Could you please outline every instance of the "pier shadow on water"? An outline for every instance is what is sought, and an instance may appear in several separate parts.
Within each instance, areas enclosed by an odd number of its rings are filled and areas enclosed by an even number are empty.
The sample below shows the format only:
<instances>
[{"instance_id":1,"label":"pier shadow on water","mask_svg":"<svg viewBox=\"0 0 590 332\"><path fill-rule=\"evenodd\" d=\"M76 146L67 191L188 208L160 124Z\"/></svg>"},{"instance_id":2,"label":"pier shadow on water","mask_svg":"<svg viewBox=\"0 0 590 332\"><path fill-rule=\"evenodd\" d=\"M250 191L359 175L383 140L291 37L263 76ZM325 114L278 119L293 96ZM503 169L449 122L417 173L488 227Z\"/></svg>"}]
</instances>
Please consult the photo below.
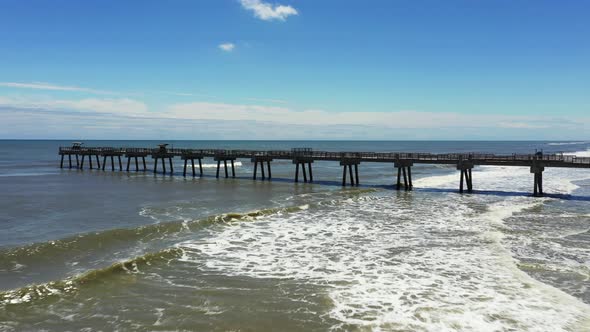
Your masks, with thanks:
<instances>
[{"instance_id":1,"label":"pier shadow on water","mask_svg":"<svg viewBox=\"0 0 590 332\"><path fill-rule=\"evenodd\" d=\"M361 184L357 186L352 186L348 183L344 188L341 181L319 180L315 180L312 182L305 182L301 180L297 182L290 178L283 178L277 177L262 179L260 176L254 181L251 176L239 176L226 178L222 172L217 180L228 180L253 181L262 183L266 182L285 183L304 185L315 185L335 187L339 187L348 189L352 188L375 189L389 190L396 191L396 185ZM524 191L481 190L474 189L471 193L466 192L461 195L482 195L504 197L532 197L532 193ZM572 201L585 201L590 202L590 196L585 196L568 194L550 193L546 193L541 197ZM412 191L421 192L459 194L459 190L451 188L438 188L414 187ZM159 172L155 174L150 174L157 178L173 180L178 178L183 179L182 172L178 172L163 174ZM194 176L187 174L185 180L198 180L199 178L216 179L216 175L208 174L198 175ZM126 174L146 174L145 172L139 171L140 172L132 171L128 173L114 173L94 170L96 172L104 172L104 174L116 174L120 176ZM83 172L83 170L77 169L71 169L70 171L76 171ZM403 188L399 192L406 192ZM69 170L64 168L64 172ZM85 170L91 172L92 170Z\"/></svg>"},{"instance_id":2,"label":"pier shadow on water","mask_svg":"<svg viewBox=\"0 0 590 332\"><path fill-rule=\"evenodd\" d=\"M533 197L532 192L511 191L489 190L474 190L470 193L465 193L462 195L486 195L493 196L516 197ZM544 193L542 197L574 201L590 201L590 196L585 196L566 194ZM448 193L455 193L459 194L458 190L454 189L444 188L414 188L414 191L425 192Z\"/></svg>"},{"instance_id":3,"label":"pier shadow on water","mask_svg":"<svg viewBox=\"0 0 590 332\"><path fill-rule=\"evenodd\" d=\"M285 183L304 185L316 185L336 187L340 187L346 189L354 188L373 189L377 189L397 191L396 185L383 185L361 184L357 186L352 186L348 183L344 188L341 181L320 180L315 180L312 182L306 182L302 181L296 182L292 179L288 178L280 178L274 177L271 179L266 178L264 180L259 177L254 181L251 176L239 176L226 178L220 175L219 180L232 179L246 181ZM461 195L479 195L505 197L533 197L532 192L516 191L488 190L474 190L470 193L464 193ZM542 197L549 198L573 201L586 201L590 202L590 196L584 196L568 194L549 193L545 193ZM446 188L436 188L414 187L412 191L419 192L441 193L454 194L460 194L458 189ZM216 179L215 175L202 174L202 178ZM399 192L407 192L402 188ZM187 174L187 179L190 177Z\"/></svg>"}]
</instances>

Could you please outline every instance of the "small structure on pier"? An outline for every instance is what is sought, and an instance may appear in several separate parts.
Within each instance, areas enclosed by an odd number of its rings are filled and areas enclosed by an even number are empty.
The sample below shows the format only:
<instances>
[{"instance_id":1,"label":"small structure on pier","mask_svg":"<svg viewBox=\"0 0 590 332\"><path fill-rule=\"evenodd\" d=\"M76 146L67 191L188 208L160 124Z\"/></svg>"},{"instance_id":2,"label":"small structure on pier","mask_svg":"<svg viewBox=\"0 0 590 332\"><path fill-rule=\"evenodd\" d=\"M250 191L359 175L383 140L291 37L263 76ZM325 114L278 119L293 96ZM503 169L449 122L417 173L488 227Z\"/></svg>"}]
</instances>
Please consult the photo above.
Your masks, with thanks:
<instances>
[{"instance_id":1,"label":"small structure on pier","mask_svg":"<svg viewBox=\"0 0 590 332\"><path fill-rule=\"evenodd\" d=\"M67 148L61 148L60 146L59 153L59 154L61 158L60 164L60 168L63 168L64 158L67 154L69 162L69 168L73 168L72 159L72 155L74 155L76 159L76 168L79 168L79 160L78 158L79 152L81 149L81 145L84 143L78 142L73 142L71 147Z\"/></svg>"}]
</instances>

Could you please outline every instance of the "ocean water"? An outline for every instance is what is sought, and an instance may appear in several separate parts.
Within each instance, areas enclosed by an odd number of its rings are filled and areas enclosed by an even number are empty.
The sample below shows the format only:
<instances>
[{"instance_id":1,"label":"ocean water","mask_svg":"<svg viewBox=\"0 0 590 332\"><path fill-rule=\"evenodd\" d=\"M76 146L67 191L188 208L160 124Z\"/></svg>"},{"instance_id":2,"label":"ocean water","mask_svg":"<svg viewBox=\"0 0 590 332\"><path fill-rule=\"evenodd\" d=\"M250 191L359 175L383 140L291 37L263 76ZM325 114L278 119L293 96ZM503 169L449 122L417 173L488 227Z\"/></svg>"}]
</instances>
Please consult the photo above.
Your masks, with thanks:
<instances>
[{"instance_id":1,"label":"ocean water","mask_svg":"<svg viewBox=\"0 0 590 332\"><path fill-rule=\"evenodd\" d=\"M176 159L174 176L139 172L60 169L57 148L70 141L0 141L0 331L80 331L499 331L590 331L590 169L547 169L544 175L546 198L531 198L533 179L527 167L477 167L473 172L474 194L458 194L459 173L452 166L418 165L413 168L415 191L394 191L395 170L391 164L360 164L361 186L341 188L341 167L335 162L315 162L313 184L293 183L294 165L287 161L274 161L272 181L251 180L253 165L248 159L236 162L237 179L216 178L212 160L205 160L205 177L183 177L181 161ZM286 149L304 147L332 151L368 151L530 153L539 150L589 156L590 142L408 142L176 141L174 147L254 149ZM88 146L156 146L154 141L87 141Z\"/></svg>"}]
</instances>

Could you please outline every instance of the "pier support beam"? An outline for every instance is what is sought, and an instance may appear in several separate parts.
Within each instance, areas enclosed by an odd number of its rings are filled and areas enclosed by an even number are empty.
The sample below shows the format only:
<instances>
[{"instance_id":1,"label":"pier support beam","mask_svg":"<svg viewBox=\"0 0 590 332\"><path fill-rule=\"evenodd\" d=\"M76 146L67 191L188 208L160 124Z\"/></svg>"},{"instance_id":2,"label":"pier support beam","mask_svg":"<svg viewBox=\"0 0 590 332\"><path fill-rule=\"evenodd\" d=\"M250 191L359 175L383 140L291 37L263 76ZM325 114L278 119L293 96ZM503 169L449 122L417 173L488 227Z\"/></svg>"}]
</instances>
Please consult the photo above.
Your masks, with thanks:
<instances>
[{"instance_id":1,"label":"pier support beam","mask_svg":"<svg viewBox=\"0 0 590 332\"><path fill-rule=\"evenodd\" d=\"M145 157L149 154L146 152L130 152L126 153L125 157L127 157L127 162L126 171L129 172L131 168L132 161L134 161L135 167L135 171L138 172L140 171L139 162L139 158L142 158L143 162L143 171L147 170L145 161Z\"/></svg>"},{"instance_id":2,"label":"pier support beam","mask_svg":"<svg viewBox=\"0 0 590 332\"><path fill-rule=\"evenodd\" d=\"M117 153L111 153L102 153L103 157L102 170L104 171L106 167L107 162L107 158L111 157L110 158L111 162L111 170L114 171L115 169L115 162L114 158L117 157L118 159L119 166L119 170L122 171L123 169L121 159L121 154Z\"/></svg>"},{"instance_id":3,"label":"pier support beam","mask_svg":"<svg viewBox=\"0 0 590 332\"><path fill-rule=\"evenodd\" d=\"M412 174L411 169L413 165L413 162L409 160L398 160L394 162L394 167L397 168L397 176L396 189L401 191L402 187L407 191L413 190ZM402 175L403 177L403 185L402 182Z\"/></svg>"},{"instance_id":4,"label":"pier support beam","mask_svg":"<svg viewBox=\"0 0 590 332\"><path fill-rule=\"evenodd\" d=\"M531 167L530 172L535 175L534 176L534 185L533 196L536 197L541 197L544 195L543 186L543 176L544 168L543 164L537 161L535 161Z\"/></svg>"},{"instance_id":5,"label":"pier support beam","mask_svg":"<svg viewBox=\"0 0 590 332\"><path fill-rule=\"evenodd\" d=\"M162 160L161 161L162 169L164 174L168 173L167 172L166 167L166 163L165 159L168 159L170 168L170 175L174 174L173 173L173 164L172 160L174 156L174 155L166 153L167 154L153 154L152 157L154 160L154 168L153 172L157 174L158 163L158 159ZM144 165L145 167L145 162Z\"/></svg>"},{"instance_id":6,"label":"pier support beam","mask_svg":"<svg viewBox=\"0 0 590 332\"><path fill-rule=\"evenodd\" d=\"M261 173L261 177L264 181L266 179L265 168L265 162L268 173L268 179L272 179L271 166L270 162L274 160L273 159L269 157L265 156L255 156L251 158L251 162L253 162L254 163L253 180L256 180L258 171L257 172L259 164L260 166Z\"/></svg>"},{"instance_id":7,"label":"pier support beam","mask_svg":"<svg viewBox=\"0 0 590 332\"><path fill-rule=\"evenodd\" d=\"M98 156L98 154L86 152L87 153L81 153L80 155L82 156L79 169L83 169L85 160L88 157L89 169L93 169L93 165L92 160L93 157L96 157L97 163L98 164L97 169L100 169L100 164Z\"/></svg>"},{"instance_id":8,"label":"pier support beam","mask_svg":"<svg viewBox=\"0 0 590 332\"><path fill-rule=\"evenodd\" d=\"M470 194L473 190L472 171L474 167L474 166L473 162L467 161L460 161L457 165L457 170L461 171L460 183L459 192L462 193L464 192L464 185L466 185L467 189L467 190Z\"/></svg>"},{"instance_id":9,"label":"pier support beam","mask_svg":"<svg viewBox=\"0 0 590 332\"><path fill-rule=\"evenodd\" d=\"M360 160L356 159L344 159L340 161L340 165L343 166L342 186L346 186L347 172L347 168L348 170L348 174L350 178L350 185L353 186L358 186L359 184L359 180L358 165L360 164ZM354 168L354 174L353 171L353 166Z\"/></svg>"},{"instance_id":10,"label":"pier support beam","mask_svg":"<svg viewBox=\"0 0 590 332\"><path fill-rule=\"evenodd\" d=\"M184 162L183 176L186 176L188 164L189 159L190 160L192 168L192 176L194 177L196 176L195 163L195 159L197 159L199 163L199 166L200 176L203 176L202 161L201 161L203 157L201 154L195 155L197 154L186 154L181 156L181 159L185 161Z\"/></svg>"},{"instance_id":11,"label":"pier support beam","mask_svg":"<svg viewBox=\"0 0 590 332\"><path fill-rule=\"evenodd\" d=\"M299 182L299 171L300 165L302 170L304 181L305 183L309 182L313 182L313 174L312 167L313 159L307 158L303 158L299 159L300 158L293 160L293 164L296 164L295 182ZM309 173L309 179L308 176L308 171ZM306 171L306 167L307 165L307 169Z\"/></svg>"},{"instance_id":12,"label":"pier support beam","mask_svg":"<svg viewBox=\"0 0 590 332\"><path fill-rule=\"evenodd\" d=\"M234 163L236 159L235 157L223 156L216 156L215 158L214 156L214 161L217 161L217 168L216 177L219 178L219 176L221 165L222 160L224 164L224 166L225 178L229 178L228 166L227 162L230 161L231 165L232 173L232 177L235 178L235 167Z\"/></svg>"}]
</instances>

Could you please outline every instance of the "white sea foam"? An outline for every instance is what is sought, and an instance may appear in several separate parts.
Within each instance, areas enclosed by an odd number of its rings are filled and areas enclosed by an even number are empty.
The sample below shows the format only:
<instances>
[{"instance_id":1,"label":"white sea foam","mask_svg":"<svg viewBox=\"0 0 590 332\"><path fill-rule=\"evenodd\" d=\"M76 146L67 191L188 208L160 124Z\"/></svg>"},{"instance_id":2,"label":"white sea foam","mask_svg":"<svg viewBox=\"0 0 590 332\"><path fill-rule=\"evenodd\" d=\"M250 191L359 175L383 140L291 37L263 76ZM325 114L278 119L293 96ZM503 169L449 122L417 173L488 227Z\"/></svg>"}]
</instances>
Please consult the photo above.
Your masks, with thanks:
<instances>
[{"instance_id":1,"label":"white sea foam","mask_svg":"<svg viewBox=\"0 0 590 332\"><path fill-rule=\"evenodd\" d=\"M586 149L588 150L574 152L566 153L563 154L567 155L573 155L579 157L590 157L590 149Z\"/></svg>"},{"instance_id":2,"label":"white sea foam","mask_svg":"<svg viewBox=\"0 0 590 332\"><path fill-rule=\"evenodd\" d=\"M161 325L161 321L163 317L165 308L155 308L155 312L156 320L153 325L156 326L157 326Z\"/></svg>"},{"instance_id":3,"label":"white sea foam","mask_svg":"<svg viewBox=\"0 0 590 332\"><path fill-rule=\"evenodd\" d=\"M532 192L533 186L533 177L528 167L486 166L478 166L473 171L473 178L474 190L502 191L509 192ZM588 179L590 175L586 170L578 169L547 168L544 173L544 191L548 193L559 194L570 194L579 187L573 182L581 180ZM421 178L414 181L415 188L432 188L455 189L459 189L460 173L458 172L451 174Z\"/></svg>"},{"instance_id":4,"label":"white sea foam","mask_svg":"<svg viewBox=\"0 0 590 332\"><path fill-rule=\"evenodd\" d=\"M577 142L557 142L549 143L546 145L554 146L571 145L577 145L586 144L590 142L584 141L579 141Z\"/></svg>"},{"instance_id":5,"label":"white sea foam","mask_svg":"<svg viewBox=\"0 0 590 332\"><path fill-rule=\"evenodd\" d=\"M217 163L203 163L202 166L204 168L217 168ZM234 167L239 167L243 166L241 161L235 161L234 163ZM225 168L225 166L223 162L221 163L220 164L220 168ZM232 163L228 162L228 168L231 168L231 164ZM195 164L195 168L198 169L200 165L196 164Z\"/></svg>"},{"instance_id":6,"label":"white sea foam","mask_svg":"<svg viewBox=\"0 0 590 332\"><path fill-rule=\"evenodd\" d=\"M184 251L180 260L197 264L202 268L229 275L259 278L293 279L323 287L332 304L328 316L340 322L334 328L355 326L376 330L453 331L490 331L507 330L530 331L577 331L585 329L590 318L590 307L574 297L534 279L517 267L517 262L504 244L505 221L515 214L536 208L553 199L541 199L520 195L460 195L440 193L417 193L410 196L369 196L341 201L328 201L295 213L264 216L250 222L242 222L206 229L210 234L176 245ZM532 192L532 175L527 167L490 167L477 167L473 172L475 189L526 192ZM547 169L544 176L546 192L570 194L578 187L572 182L587 177L586 172L573 169ZM460 176L457 172L453 174L415 180L415 187L444 188L457 188Z\"/></svg>"},{"instance_id":7,"label":"white sea foam","mask_svg":"<svg viewBox=\"0 0 590 332\"><path fill-rule=\"evenodd\" d=\"M530 198L518 197L514 205L496 205L481 215L464 203L472 202L478 198L456 196L436 199L429 195L417 195L408 201L395 200L391 197L366 197L283 216L269 216L258 220L209 230L211 234L198 240L185 241L177 246L184 251L182 260L195 263L220 273L258 278L294 279L324 287L333 304L329 316L341 322L340 327L354 325L373 329L435 331L466 330L475 331L519 330L526 331L565 331L588 318L590 307L558 290L536 281L518 269L508 251L501 246L497 228L501 221L516 212L539 203L530 203Z\"/></svg>"}]
</instances>

